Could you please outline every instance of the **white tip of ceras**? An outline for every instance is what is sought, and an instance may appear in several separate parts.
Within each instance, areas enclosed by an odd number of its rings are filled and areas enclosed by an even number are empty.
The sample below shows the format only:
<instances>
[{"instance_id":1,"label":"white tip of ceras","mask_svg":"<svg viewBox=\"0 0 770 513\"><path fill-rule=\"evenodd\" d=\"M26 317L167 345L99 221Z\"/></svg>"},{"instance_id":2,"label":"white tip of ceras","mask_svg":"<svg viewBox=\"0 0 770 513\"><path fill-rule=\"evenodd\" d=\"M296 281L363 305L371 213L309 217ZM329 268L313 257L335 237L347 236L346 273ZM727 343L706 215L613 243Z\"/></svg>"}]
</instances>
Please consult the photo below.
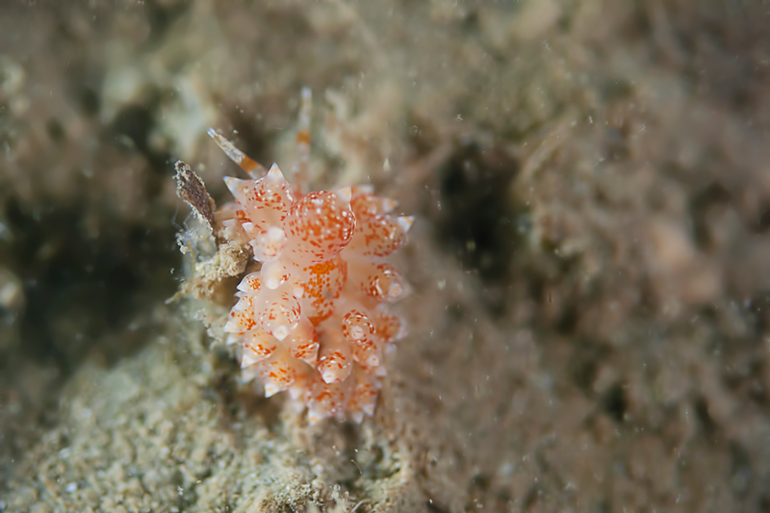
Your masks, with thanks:
<instances>
[{"instance_id":1,"label":"white tip of ceras","mask_svg":"<svg viewBox=\"0 0 770 513\"><path fill-rule=\"evenodd\" d=\"M373 194L374 192L374 186L370 184L365 184L361 185L357 186L358 191L359 191L366 194Z\"/></svg>"},{"instance_id":2,"label":"white tip of ceras","mask_svg":"<svg viewBox=\"0 0 770 513\"><path fill-rule=\"evenodd\" d=\"M272 335L277 339L280 341L284 340L288 335L289 333L289 329L285 326L279 326L279 327L273 330Z\"/></svg>"},{"instance_id":3,"label":"white tip of ceras","mask_svg":"<svg viewBox=\"0 0 770 513\"><path fill-rule=\"evenodd\" d=\"M293 324L295 325L289 326L285 325L281 325L273 329L270 334L274 337L280 341L282 341L291 333L298 327L298 323Z\"/></svg>"},{"instance_id":4,"label":"white tip of ceras","mask_svg":"<svg viewBox=\"0 0 770 513\"><path fill-rule=\"evenodd\" d=\"M257 234L255 238L250 243L253 249L255 261L266 262L277 258L286 246L287 238L284 230L276 226L272 226ZM271 286L264 271L261 274L265 277L268 288L274 289L281 283L280 279L285 271L282 265L280 269L274 272L279 280L275 286ZM246 230L248 234L250 230Z\"/></svg>"},{"instance_id":5,"label":"white tip of ceras","mask_svg":"<svg viewBox=\"0 0 770 513\"><path fill-rule=\"evenodd\" d=\"M299 401L304 399L306 391L294 385L288 389L288 395L292 400L289 404L297 413L301 413L305 406L304 404L299 403Z\"/></svg>"},{"instance_id":6,"label":"white tip of ceras","mask_svg":"<svg viewBox=\"0 0 770 513\"><path fill-rule=\"evenodd\" d=\"M266 231L266 236L267 240L271 243L279 243L285 241L286 237L284 230L279 227L275 226L270 226Z\"/></svg>"},{"instance_id":7,"label":"white tip of ceras","mask_svg":"<svg viewBox=\"0 0 770 513\"><path fill-rule=\"evenodd\" d=\"M248 349L244 349L242 354L240 368L244 369L253 365L260 361L260 359L256 357L254 353Z\"/></svg>"},{"instance_id":8,"label":"white tip of ceras","mask_svg":"<svg viewBox=\"0 0 770 513\"><path fill-rule=\"evenodd\" d=\"M312 92L310 88L308 87L303 87L301 91L302 99L305 100L310 100L312 97Z\"/></svg>"},{"instance_id":9,"label":"white tip of ceras","mask_svg":"<svg viewBox=\"0 0 770 513\"><path fill-rule=\"evenodd\" d=\"M382 289L381 293L384 295L384 299L389 302L394 302L401 299L406 296L412 291L409 285L400 275L396 275L394 280L389 283L386 291Z\"/></svg>"},{"instance_id":10,"label":"white tip of ceras","mask_svg":"<svg viewBox=\"0 0 770 513\"><path fill-rule=\"evenodd\" d=\"M336 195L344 202L347 204L349 204L351 200L352 196L352 188L350 187L346 187L340 189L336 191Z\"/></svg>"},{"instance_id":11,"label":"white tip of ceras","mask_svg":"<svg viewBox=\"0 0 770 513\"><path fill-rule=\"evenodd\" d=\"M241 383L246 384L253 381L258 377L259 373L258 366L253 366L242 369L241 374Z\"/></svg>"},{"instance_id":12,"label":"white tip of ceras","mask_svg":"<svg viewBox=\"0 0 770 513\"><path fill-rule=\"evenodd\" d=\"M261 278L267 288L272 290L276 289L285 282L286 270L285 266L283 266L279 260L274 259L264 262L261 271Z\"/></svg>"},{"instance_id":13,"label":"white tip of ceras","mask_svg":"<svg viewBox=\"0 0 770 513\"><path fill-rule=\"evenodd\" d=\"M216 140L217 139L219 135L212 127L208 127L206 131L208 135L212 138Z\"/></svg>"},{"instance_id":14,"label":"white tip of ceras","mask_svg":"<svg viewBox=\"0 0 770 513\"><path fill-rule=\"evenodd\" d=\"M308 413L308 423L311 427L312 426L316 425L318 422L322 420L322 417L310 411Z\"/></svg>"},{"instance_id":15,"label":"white tip of ceras","mask_svg":"<svg viewBox=\"0 0 770 513\"><path fill-rule=\"evenodd\" d=\"M337 379L337 374L329 370L325 371L327 372L322 373L321 377L325 383L330 384L340 380Z\"/></svg>"},{"instance_id":16,"label":"white tip of ceras","mask_svg":"<svg viewBox=\"0 0 770 513\"><path fill-rule=\"evenodd\" d=\"M241 196L247 193L249 189L253 184L253 182L236 178L235 177L225 176L223 179L227 187L236 197Z\"/></svg>"},{"instance_id":17,"label":"white tip of ceras","mask_svg":"<svg viewBox=\"0 0 770 513\"><path fill-rule=\"evenodd\" d=\"M283 174L280 169L277 163L273 163L269 170L267 174L267 178L273 181L282 181L285 179Z\"/></svg>"},{"instance_id":18,"label":"white tip of ceras","mask_svg":"<svg viewBox=\"0 0 770 513\"><path fill-rule=\"evenodd\" d=\"M389 288L387 292L387 299L390 301L394 301L400 298L405 294L405 290L403 286L399 283L392 283Z\"/></svg>"},{"instance_id":19,"label":"white tip of ceras","mask_svg":"<svg viewBox=\"0 0 770 513\"><path fill-rule=\"evenodd\" d=\"M241 281L237 287L238 291L250 293L251 292L256 292L260 287L260 280L258 272L254 272L245 276Z\"/></svg>"},{"instance_id":20,"label":"white tip of ceras","mask_svg":"<svg viewBox=\"0 0 770 513\"><path fill-rule=\"evenodd\" d=\"M414 216L403 216L397 218L396 221L403 231L406 234L412 226L414 222L415 218Z\"/></svg>"},{"instance_id":21,"label":"white tip of ceras","mask_svg":"<svg viewBox=\"0 0 770 513\"><path fill-rule=\"evenodd\" d=\"M382 207L383 213L389 213L393 211L398 205L398 201L388 198L382 198Z\"/></svg>"},{"instance_id":22,"label":"white tip of ceras","mask_svg":"<svg viewBox=\"0 0 770 513\"><path fill-rule=\"evenodd\" d=\"M376 401L361 406L363 413L370 417L373 416L376 403Z\"/></svg>"},{"instance_id":23,"label":"white tip of ceras","mask_svg":"<svg viewBox=\"0 0 770 513\"><path fill-rule=\"evenodd\" d=\"M278 278L272 277L270 277L265 279L265 283L268 289L273 289L273 290L278 288L282 283L282 281Z\"/></svg>"},{"instance_id":24,"label":"white tip of ceras","mask_svg":"<svg viewBox=\"0 0 770 513\"><path fill-rule=\"evenodd\" d=\"M395 336L392 341L397 341L401 340L407 336L409 335L405 322L402 322L398 332ZM395 351L395 346L393 346L389 345L385 348L389 350L392 347Z\"/></svg>"},{"instance_id":25,"label":"white tip of ceras","mask_svg":"<svg viewBox=\"0 0 770 513\"><path fill-rule=\"evenodd\" d=\"M272 383L268 383L264 385L264 394L266 398L268 398L272 396L281 391L281 389L273 384Z\"/></svg>"},{"instance_id":26,"label":"white tip of ceras","mask_svg":"<svg viewBox=\"0 0 770 513\"><path fill-rule=\"evenodd\" d=\"M229 319L226 323L223 328L223 331L227 333L240 332L241 329L243 329L235 320L231 319Z\"/></svg>"}]
</instances>

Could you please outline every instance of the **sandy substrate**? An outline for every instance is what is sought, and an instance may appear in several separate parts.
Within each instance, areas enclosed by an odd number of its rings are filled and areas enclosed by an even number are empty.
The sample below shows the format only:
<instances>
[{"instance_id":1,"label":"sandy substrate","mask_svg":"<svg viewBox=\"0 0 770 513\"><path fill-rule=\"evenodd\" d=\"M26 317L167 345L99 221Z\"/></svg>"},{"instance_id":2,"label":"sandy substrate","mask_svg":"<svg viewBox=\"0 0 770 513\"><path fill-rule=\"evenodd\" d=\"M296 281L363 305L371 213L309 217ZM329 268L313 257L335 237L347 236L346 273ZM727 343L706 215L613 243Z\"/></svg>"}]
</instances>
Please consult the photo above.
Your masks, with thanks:
<instances>
[{"instance_id":1,"label":"sandy substrate","mask_svg":"<svg viewBox=\"0 0 770 513\"><path fill-rule=\"evenodd\" d=\"M0 7L0 449L0 511L252 512L667 511L770 511L770 131L770 16L761 2L624 1L418 2L230 2L157 0L123 7L7 4ZM374 418L360 425L327 421L313 427L283 407L282 397L266 399L238 382L237 363L203 328L229 309L237 277L220 283L211 301L181 300L168 304L186 271L174 239L190 210L174 196L173 160L190 162L220 204L228 198L221 177L238 172L204 133L212 125L260 162L290 163L300 87L311 86L315 95L311 176L318 187L371 182L417 220L398 262L415 289L398 307L409 320L410 334L387 359L388 373Z\"/></svg>"}]
</instances>

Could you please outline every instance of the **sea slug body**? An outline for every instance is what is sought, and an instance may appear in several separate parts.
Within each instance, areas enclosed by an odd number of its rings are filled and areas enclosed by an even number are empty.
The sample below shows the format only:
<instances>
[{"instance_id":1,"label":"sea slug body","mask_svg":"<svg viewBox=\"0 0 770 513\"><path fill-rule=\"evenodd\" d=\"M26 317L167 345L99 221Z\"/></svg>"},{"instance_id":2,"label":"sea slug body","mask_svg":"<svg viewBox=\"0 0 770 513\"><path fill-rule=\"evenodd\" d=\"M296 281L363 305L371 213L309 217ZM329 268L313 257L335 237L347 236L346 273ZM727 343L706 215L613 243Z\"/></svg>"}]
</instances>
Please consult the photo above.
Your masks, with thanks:
<instances>
[{"instance_id":1,"label":"sea slug body","mask_svg":"<svg viewBox=\"0 0 770 513\"><path fill-rule=\"evenodd\" d=\"M219 212L228 214L222 224L252 248L254 258L262 268L243 277L235 292L238 299L225 325L229 343L237 344L245 381L256 377L264 386L266 397L286 390L296 405L307 408L310 425L328 417L351 418L360 423L365 415L372 416L384 373L384 355L389 345L407 334L403 320L389 311L388 305L404 296L410 288L399 272L385 259L403 245L414 218L392 216L396 201L376 196L370 186L347 187L334 191L305 191L309 143L310 91L304 88L297 137L297 156L291 185L276 164L267 171L211 128L208 132L225 153L250 175L251 179L224 178L236 202L225 206Z\"/></svg>"}]
</instances>

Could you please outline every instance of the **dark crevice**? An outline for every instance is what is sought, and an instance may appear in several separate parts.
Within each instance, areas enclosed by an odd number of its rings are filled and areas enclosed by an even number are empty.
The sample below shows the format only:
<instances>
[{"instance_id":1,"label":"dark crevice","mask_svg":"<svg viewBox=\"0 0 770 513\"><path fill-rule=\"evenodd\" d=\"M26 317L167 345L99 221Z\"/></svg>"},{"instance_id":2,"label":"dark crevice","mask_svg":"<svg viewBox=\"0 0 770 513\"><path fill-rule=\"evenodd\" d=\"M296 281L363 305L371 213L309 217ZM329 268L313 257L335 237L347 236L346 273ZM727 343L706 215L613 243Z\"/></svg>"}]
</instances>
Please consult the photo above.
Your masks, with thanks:
<instances>
[{"instance_id":1,"label":"dark crevice","mask_svg":"<svg viewBox=\"0 0 770 513\"><path fill-rule=\"evenodd\" d=\"M740 498L745 498L749 491L753 480L752 478L754 474L751 468L751 459L747 450L736 441L729 442L729 448L731 459L731 477L730 482L733 493Z\"/></svg>"},{"instance_id":2,"label":"dark crevice","mask_svg":"<svg viewBox=\"0 0 770 513\"><path fill-rule=\"evenodd\" d=\"M602 401L603 410L617 423L624 423L627 409L627 400L625 396L625 392L622 384L618 383L610 388L605 394Z\"/></svg>"},{"instance_id":3,"label":"dark crevice","mask_svg":"<svg viewBox=\"0 0 770 513\"><path fill-rule=\"evenodd\" d=\"M710 414L707 402L701 395L694 400L695 413L698 420L705 433L709 437L715 433L718 428Z\"/></svg>"},{"instance_id":4,"label":"dark crevice","mask_svg":"<svg viewBox=\"0 0 770 513\"><path fill-rule=\"evenodd\" d=\"M149 47L159 43L163 39L174 22L184 14L192 3L187 1L171 2L160 2L157 0L148 0L145 5L147 15L147 19L150 25L150 35L146 43Z\"/></svg>"},{"instance_id":5,"label":"dark crevice","mask_svg":"<svg viewBox=\"0 0 770 513\"><path fill-rule=\"evenodd\" d=\"M576 349L570 359L569 367L569 374L574 384L589 397L594 395L593 387L598 371L600 362L606 360L607 356L607 350L601 346L595 344L585 343L576 343Z\"/></svg>"},{"instance_id":6,"label":"dark crevice","mask_svg":"<svg viewBox=\"0 0 770 513\"><path fill-rule=\"evenodd\" d=\"M693 230L696 243L700 249L709 250L713 244L707 221L707 215L710 209L717 205L726 204L730 201L731 197L730 193L719 182L712 182L697 193L694 194L690 200L690 210L693 221Z\"/></svg>"},{"instance_id":7,"label":"dark crevice","mask_svg":"<svg viewBox=\"0 0 770 513\"><path fill-rule=\"evenodd\" d=\"M156 90L149 94L145 102L125 106L116 116L107 133L111 143L116 144L127 152L138 151L149 161L153 170L160 176L169 176L173 170L170 164L171 158L169 152L157 150L150 145L150 137L156 125L155 113L157 112L160 101L160 95Z\"/></svg>"},{"instance_id":8,"label":"dark crevice","mask_svg":"<svg viewBox=\"0 0 770 513\"><path fill-rule=\"evenodd\" d=\"M20 322L23 355L41 362L52 361L66 373L73 370L97 342L106 340L103 353L108 362L136 349L147 340L140 330L129 330L128 325L133 316L142 308L140 298L153 297L160 300L171 295L176 287L169 273L160 273L150 269L172 268L177 259L173 246L168 241L173 240L172 230L151 231L139 226L123 226L115 219L104 219L100 237L90 238L82 224L83 206L59 206L43 211L29 211L11 199L4 215L10 229L17 236L4 258L23 282L27 305ZM105 336L114 332L133 334L122 337ZM131 347L121 345L132 338Z\"/></svg>"},{"instance_id":9,"label":"dark crevice","mask_svg":"<svg viewBox=\"0 0 770 513\"><path fill-rule=\"evenodd\" d=\"M437 235L444 247L459 259L465 269L477 271L483 282L490 283L504 279L508 275L509 265L518 239L517 222L518 214L511 205L510 185L518 167L517 163L500 152L493 149L484 149L473 143L467 143L460 146L439 171L440 179L440 210L437 221Z\"/></svg>"}]
</instances>

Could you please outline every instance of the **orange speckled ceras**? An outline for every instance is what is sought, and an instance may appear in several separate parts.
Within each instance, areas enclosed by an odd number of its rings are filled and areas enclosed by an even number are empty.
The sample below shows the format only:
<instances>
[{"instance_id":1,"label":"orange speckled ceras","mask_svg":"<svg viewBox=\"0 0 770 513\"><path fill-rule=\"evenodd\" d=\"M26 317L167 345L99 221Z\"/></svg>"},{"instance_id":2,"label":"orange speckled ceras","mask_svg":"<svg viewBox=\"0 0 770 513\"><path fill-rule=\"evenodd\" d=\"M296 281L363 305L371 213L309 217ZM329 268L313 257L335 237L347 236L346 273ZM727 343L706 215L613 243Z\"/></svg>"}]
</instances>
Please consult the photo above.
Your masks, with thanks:
<instances>
[{"instance_id":1,"label":"orange speckled ceras","mask_svg":"<svg viewBox=\"0 0 770 513\"><path fill-rule=\"evenodd\" d=\"M369 186L349 187L334 191L305 192L310 140L309 129L311 98L308 88L302 90L299 129L297 135L297 157L292 169L292 186L275 163L268 171L210 128L208 133L228 156L250 175L251 179L224 178L235 199L236 205L228 205L221 211L231 213L223 223L252 247L254 259L262 264L259 271L246 275L238 285L237 301L225 326L229 342L240 346L240 362L246 379L256 377L262 382L267 396L286 390L296 404L307 407L309 423L313 424L326 417L351 418L359 422L367 415L372 415L384 372L383 356L389 344L405 336L404 322L388 310L388 305L404 296L409 288L401 275L385 259L404 244L414 217L395 217L391 215L397 204L394 200L378 197Z\"/></svg>"}]
</instances>

